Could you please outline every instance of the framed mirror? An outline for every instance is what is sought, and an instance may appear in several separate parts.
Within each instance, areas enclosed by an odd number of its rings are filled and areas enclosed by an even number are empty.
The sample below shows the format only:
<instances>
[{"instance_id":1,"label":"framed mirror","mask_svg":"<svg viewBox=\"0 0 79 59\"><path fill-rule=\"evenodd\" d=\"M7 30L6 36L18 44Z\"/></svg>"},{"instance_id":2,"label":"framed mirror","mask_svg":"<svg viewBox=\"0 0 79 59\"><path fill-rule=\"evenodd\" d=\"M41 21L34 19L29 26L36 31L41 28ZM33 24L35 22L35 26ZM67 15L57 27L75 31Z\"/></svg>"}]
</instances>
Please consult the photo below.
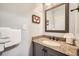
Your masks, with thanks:
<instances>
[{"instance_id":1,"label":"framed mirror","mask_svg":"<svg viewBox=\"0 0 79 59\"><path fill-rule=\"evenodd\" d=\"M55 6L53 6L53 7L46 10L45 11L45 32L58 32L65 33L69 32L69 4L67 3L62 3L64 4L59 4Z\"/></svg>"}]
</instances>

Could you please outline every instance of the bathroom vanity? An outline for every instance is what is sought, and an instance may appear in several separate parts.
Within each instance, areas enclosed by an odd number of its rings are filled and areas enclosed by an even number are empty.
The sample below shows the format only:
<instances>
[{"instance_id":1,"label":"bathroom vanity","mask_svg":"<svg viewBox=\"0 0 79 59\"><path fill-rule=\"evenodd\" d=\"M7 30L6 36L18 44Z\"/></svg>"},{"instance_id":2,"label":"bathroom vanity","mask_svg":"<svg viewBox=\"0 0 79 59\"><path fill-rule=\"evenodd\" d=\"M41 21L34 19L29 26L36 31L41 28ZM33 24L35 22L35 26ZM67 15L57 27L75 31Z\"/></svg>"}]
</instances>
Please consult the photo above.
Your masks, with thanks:
<instances>
[{"instance_id":1,"label":"bathroom vanity","mask_svg":"<svg viewBox=\"0 0 79 59\"><path fill-rule=\"evenodd\" d=\"M54 40L50 40L49 38L45 37L39 37L41 38L37 37L39 38L33 38L33 42L32 40L33 44L33 55L36 56L68 56L66 55L71 56L75 56L79 55L79 47L77 47L73 45L67 44L67 43L63 41L59 41L58 39L58 41Z\"/></svg>"},{"instance_id":2,"label":"bathroom vanity","mask_svg":"<svg viewBox=\"0 0 79 59\"><path fill-rule=\"evenodd\" d=\"M34 47L33 45L34 49L33 51L34 51L33 55L36 56L66 56L66 54L64 54L55 50L51 49L47 47L37 43L33 43Z\"/></svg>"}]
</instances>

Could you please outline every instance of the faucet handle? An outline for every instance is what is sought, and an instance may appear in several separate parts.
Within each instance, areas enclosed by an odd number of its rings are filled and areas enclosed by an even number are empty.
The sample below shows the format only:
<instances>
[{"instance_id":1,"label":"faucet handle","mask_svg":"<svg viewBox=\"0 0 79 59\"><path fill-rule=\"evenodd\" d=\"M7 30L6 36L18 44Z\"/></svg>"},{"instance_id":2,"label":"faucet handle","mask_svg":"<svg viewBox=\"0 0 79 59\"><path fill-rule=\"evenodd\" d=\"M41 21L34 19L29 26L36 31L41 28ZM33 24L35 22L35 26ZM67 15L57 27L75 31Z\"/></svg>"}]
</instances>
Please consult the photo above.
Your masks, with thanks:
<instances>
[{"instance_id":1,"label":"faucet handle","mask_svg":"<svg viewBox=\"0 0 79 59\"><path fill-rule=\"evenodd\" d=\"M52 39L55 40L56 40L56 37L54 35Z\"/></svg>"},{"instance_id":2,"label":"faucet handle","mask_svg":"<svg viewBox=\"0 0 79 59\"><path fill-rule=\"evenodd\" d=\"M50 36L51 41L52 40L55 40L55 37L54 36Z\"/></svg>"}]
</instances>

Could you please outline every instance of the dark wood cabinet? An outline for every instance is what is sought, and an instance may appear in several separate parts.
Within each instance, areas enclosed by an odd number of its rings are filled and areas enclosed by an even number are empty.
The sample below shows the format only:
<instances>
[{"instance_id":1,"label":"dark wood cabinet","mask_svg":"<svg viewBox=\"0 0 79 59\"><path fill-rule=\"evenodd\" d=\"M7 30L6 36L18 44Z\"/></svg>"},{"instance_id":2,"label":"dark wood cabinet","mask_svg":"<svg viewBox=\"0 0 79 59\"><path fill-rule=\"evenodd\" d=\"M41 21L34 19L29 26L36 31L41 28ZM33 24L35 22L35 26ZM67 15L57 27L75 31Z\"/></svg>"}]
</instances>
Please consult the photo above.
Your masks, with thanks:
<instances>
[{"instance_id":1,"label":"dark wood cabinet","mask_svg":"<svg viewBox=\"0 0 79 59\"><path fill-rule=\"evenodd\" d=\"M33 43L33 55L36 56L43 56L44 52L43 49L44 47L42 45L35 43Z\"/></svg>"},{"instance_id":2,"label":"dark wood cabinet","mask_svg":"<svg viewBox=\"0 0 79 59\"><path fill-rule=\"evenodd\" d=\"M55 50L51 49L47 47L44 47L45 50L47 50L46 55L49 56L66 56L66 55L62 53Z\"/></svg>"},{"instance_id":3,"label":"dark wood cabinet","mask_svg":"<svg viewBox=\"0 0 79 59\"><path fill-rule=\"evenodd\" d=\"M57 51L44 46L37 43L34 43L33 41L33 56L68 56L64 54Z\"/></svg>"}]
</instances>

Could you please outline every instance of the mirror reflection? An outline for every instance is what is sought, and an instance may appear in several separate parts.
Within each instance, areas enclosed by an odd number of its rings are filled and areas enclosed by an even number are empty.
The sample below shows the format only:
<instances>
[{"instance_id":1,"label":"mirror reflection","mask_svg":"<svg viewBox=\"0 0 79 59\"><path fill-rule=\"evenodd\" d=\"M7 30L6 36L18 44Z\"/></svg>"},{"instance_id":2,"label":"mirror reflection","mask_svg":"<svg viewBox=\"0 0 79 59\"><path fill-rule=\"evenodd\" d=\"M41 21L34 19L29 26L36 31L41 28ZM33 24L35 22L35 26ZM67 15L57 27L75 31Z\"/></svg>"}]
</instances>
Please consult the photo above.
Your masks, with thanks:
<instances>
[{"instance_id":1,"label":"mirror reflection","mask_svg":"<svg viewBox=\"0 0 79 59\"><path fill-rule=\"evenodd\" d=\"M68 22L67 21L68 20L68 16L66 20L66 15L69 16L66 14L67 13L67 9L66 8L68 8L66 7L66 4L60 4L58 5L45 11L45 20L46 20L45 26L46 25L46 31L54 31L54 32L66 32L67 31L68 32L68 29L66 27L68 26L66 25ZM66 23L67 22L67 23Z\"/></svg>"}]
</instances>

